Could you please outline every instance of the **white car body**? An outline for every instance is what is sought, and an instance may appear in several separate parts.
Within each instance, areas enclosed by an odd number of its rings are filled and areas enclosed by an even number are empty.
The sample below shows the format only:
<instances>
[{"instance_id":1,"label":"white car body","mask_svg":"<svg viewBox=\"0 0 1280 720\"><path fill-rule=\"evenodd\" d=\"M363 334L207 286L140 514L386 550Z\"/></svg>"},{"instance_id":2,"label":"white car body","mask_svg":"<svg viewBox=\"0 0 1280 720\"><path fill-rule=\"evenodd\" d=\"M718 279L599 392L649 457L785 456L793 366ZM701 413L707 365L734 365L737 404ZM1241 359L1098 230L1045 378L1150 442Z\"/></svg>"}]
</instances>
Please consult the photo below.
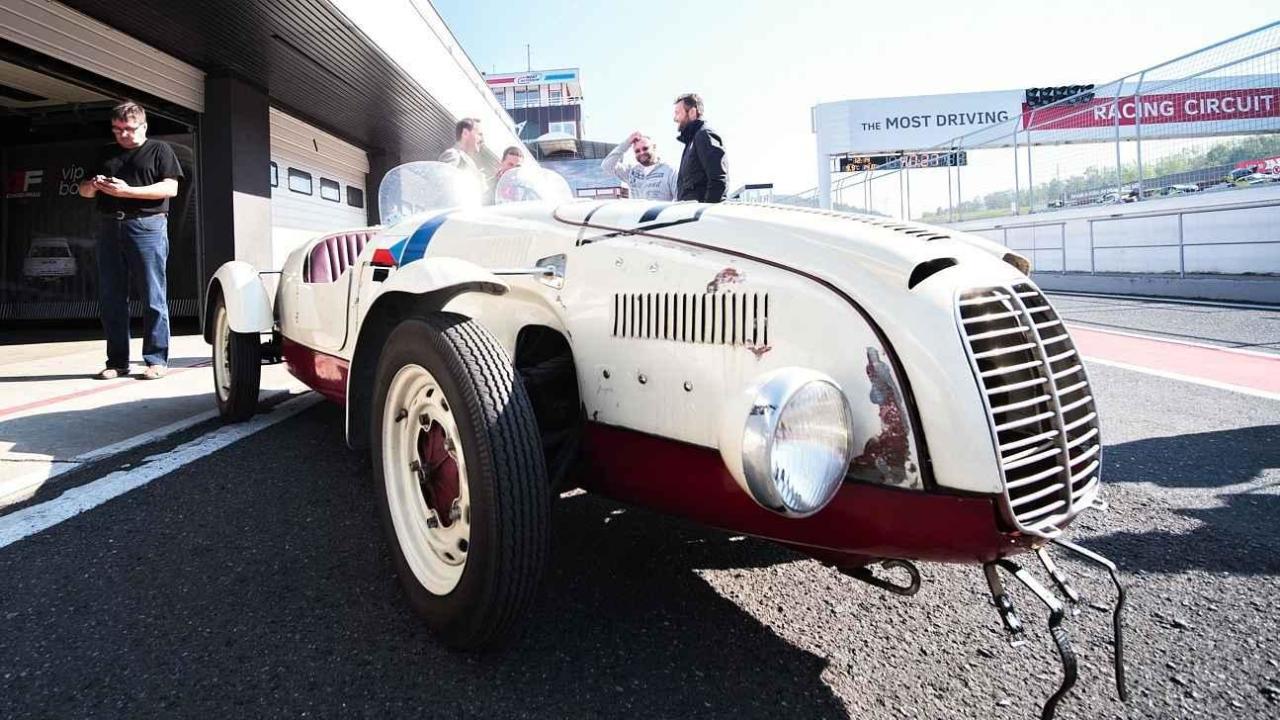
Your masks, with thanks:
<instances>
[{"instance_id":1,"label":"white car body","mask_svg":"<svg viewBox=\"0 0 1280 720\"><path fill-rule=\"evenodd\" d=\"M53 279L76 276L78 265L67 241L58 239L33 240L23 263L23 275L30 278Z\"/></svg>"},{"instance_id":2,"label":"white car body","mask_svg":"<svg viewBox=\"0 0 1280 720\"><path fill-rule=\"evenodd\" d=\"M383 448L414 412L373 402L375 370L400 325L445 311L480 325L500 344L517 371L524 372L530 338L555 341L570 358L567 392L581 415L582 488L788 546L858 575L869 562L925 560L982 563L1003 616L1013 611L992 576L1008 557L1056 542L1076 514L1100 505L1100 432L1089 381L1063 321L1030 279L1027 259L983 238L910 222L770 205L673 203L632 200L578 200L427 211L378 227L331 233L294 250L281 269L269 316L265 291L244 264L225 265L211 282L205 335L218 346L228 324L236 333L274 334L291 373L346 409L348 444L375 447L375 470L396 471ZM772 502L764 483L783 484L803 466L773 455L784 434L806 439L839 424L850 437L833 493L809 510ZM836 388L846 413L787 422L792 394L775 403L773 393L783 386ZM215 352L215 379L222 385L229 374ZM816 444L800 460L827 457ZM408 465L421 475L422 448Z\"/></svg>"},{"instance_id":3,"label":"white car body","mask_svg":"<svg viewBox=\"0 0 1280 720\"><path fill-rule=\"evenodd\" d=\"M388 227L331 234L371 233L371 240L337 282L308 282L307 264L318 239L293 252L282 267L274 304L278 330L297 357L314 356L313 366L294 371L307 379L353 363L365 316L384 294L463 288L441 308L479 319L513 355L520 331L529 325L547 326L571 340L585 414L595 422L719 450L731 459L739 439L722 428L734 422L733 401L759 376L781 367L806 367L833 377L852 402L860 446L883 431L865 367L868 348L887 358L886 340L905 372L915 401L913 413L933 458L932 475L939 489L999 495L1004 487L987 409L956 320L957 296L972 288L1030 283L1024 273L1001 258L1012 253L984 239L914 224L772 206L675 204L613 199L559 204L519 203L410 218ZM744 323L709 329L712 339L703 341L700 317L686 328L675 314L656 308L654 303L687 302L760 302L769 297L767 330L748 327L747 337L733 336ZM420 259L392 270L388 281L374 282L373 252L407 242L426 223L437 224ZM232 325L269 333L260 289L229 292L253 312L230 307ZM533 275L498 276L491 269L529 268L554 256L565 256L562 288ZM936 258L953 258L958 262L914 288L906 287L914 267ZM922 487L917 445L904 484ZM615 323L656 323L667 314L673 327L616 329ZM325 391L338 401L353 395L352 388ZM245 267L240 269L233 285L244 289ZM764 310L747 309L749 326ZM1096 487L1076 508L1091 503Z\"/></svg>"}]
</instances>

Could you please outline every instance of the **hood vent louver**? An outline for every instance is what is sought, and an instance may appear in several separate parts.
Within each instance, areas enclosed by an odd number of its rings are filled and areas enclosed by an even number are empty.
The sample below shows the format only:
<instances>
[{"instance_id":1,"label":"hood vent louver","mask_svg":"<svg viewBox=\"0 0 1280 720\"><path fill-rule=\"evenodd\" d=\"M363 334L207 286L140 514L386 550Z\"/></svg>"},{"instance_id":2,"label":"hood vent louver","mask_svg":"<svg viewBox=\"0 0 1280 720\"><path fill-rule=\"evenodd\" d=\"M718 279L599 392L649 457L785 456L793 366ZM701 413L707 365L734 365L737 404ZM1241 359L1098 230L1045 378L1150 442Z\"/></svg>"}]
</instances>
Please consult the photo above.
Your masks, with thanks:
<instances>
[{"instance_id":1,"label":"hood vent louver","mask_svg":"<svg viewBox=\"0 0 1280 720\"><path fill-rule=\"evenodd\" d=\"M947 257L945 258L938 258L920 263L913 270L908 281L908 290L913 289L926 279L940 271L958 264L957 259Z\"/></svg>"},{"instance_id":2,"label":"hood vent louver","mask_svg":"<svg viewBox=\"0 0 1280 720\"><path fill-rule=\"evenodd\" d=\"M611 324L613 337L662 340L690 343L764 347L769 345L769 295L765 293L720 292L716 293L618 293L613 296Z\"/></svg>"},{"instance_id":3,"label":"hood vent louver","mask_svg":"<svg viewBox=\"0 0 1280 720\"><path fill-rule=\"evenodd\" d=\"M874 226L900 233L916 236L925 241L930 241L950 238L950 236L940 232L935 228L925 225L886 220L867 215L860 215L814 208L785 205L731 201L724 204L745 207L764 207L814 215L836 218Z\"/></svg>"}]
</instances>

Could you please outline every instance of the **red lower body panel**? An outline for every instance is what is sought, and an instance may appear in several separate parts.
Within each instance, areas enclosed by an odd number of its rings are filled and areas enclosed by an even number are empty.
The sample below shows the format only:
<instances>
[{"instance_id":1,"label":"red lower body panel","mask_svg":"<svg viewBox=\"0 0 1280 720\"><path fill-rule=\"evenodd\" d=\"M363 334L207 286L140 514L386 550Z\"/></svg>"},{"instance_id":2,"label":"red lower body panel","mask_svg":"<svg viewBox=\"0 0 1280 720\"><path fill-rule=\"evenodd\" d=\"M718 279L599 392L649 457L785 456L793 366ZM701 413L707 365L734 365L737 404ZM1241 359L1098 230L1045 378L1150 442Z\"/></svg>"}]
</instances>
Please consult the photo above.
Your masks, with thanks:
<instances>
[{"instance_id":1,"label":"red lower body panel","mask_svg":"<svg viewBox=\"0 0 1280 720\"><path fill-rule=\"evenodd\" d=\"M856 483L845 483L830 504L815 515L801 519L786 518L758 506L741 488L726 469L718 451L609 426L589 422L587 432L587 455L590 466L583 488L617 499L731 531L778 541L834 565L861 565L871 558L894 558L967 563L982 562L1027 550L1037 539L1003 532L998 528L996 498L943 495Z\"/></svg>"},{"instance_id":2,"label":"red lower body panel","mask_svg":"<svg viewBox=\"0 0 1280 720\"><path fill-rule=\"evenodd\" d=\"M349 364L347 360L317 351L284 338L282 344L282 350L288 371L302 382L328 399L341 405L345 405Z\"/></svg>"}]
</instances>

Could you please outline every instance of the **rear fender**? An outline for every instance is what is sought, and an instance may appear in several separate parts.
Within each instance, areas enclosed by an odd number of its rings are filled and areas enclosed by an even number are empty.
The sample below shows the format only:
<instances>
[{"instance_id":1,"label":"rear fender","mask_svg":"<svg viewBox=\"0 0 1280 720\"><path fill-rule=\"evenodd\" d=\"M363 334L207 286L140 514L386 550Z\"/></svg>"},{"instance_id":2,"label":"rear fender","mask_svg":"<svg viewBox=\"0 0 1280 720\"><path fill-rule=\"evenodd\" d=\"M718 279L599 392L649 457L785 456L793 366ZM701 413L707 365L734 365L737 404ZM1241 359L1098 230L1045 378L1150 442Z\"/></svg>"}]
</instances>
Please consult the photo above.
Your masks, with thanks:
<instances>
[{"instance_id":1,"label":"rear fender","mask_svg":"<svg viewBox=\"0 0 1280 720\"><path fill-rule=\"evenodd\" d=\"M224 300L231 330L237 333L270 333L274 324L270 298L257 270L251 265L242 261L232 261L224 264L218 269L210 281L206 297L205 320L203 333L207 342L212 342L214 304L219 294Z\"/></svg>"}]
</instances>

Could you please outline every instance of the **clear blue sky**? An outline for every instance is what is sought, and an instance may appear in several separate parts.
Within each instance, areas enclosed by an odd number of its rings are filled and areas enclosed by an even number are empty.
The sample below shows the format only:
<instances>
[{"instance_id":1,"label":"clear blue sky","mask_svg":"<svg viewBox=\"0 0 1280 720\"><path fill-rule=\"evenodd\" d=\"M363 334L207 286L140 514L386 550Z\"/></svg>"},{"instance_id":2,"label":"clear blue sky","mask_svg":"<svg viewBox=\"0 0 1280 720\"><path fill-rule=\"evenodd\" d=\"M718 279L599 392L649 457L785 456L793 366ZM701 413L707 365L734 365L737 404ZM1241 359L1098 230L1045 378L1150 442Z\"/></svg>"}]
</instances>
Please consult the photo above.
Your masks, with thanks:
<instances>
[{"instance_id":1,"label":"clear blue sky","mask_svg":"<svg viewBox=\"0 0 1280 720\"><path fill-rule=\"evenodd\" d=\"M817 101L988 90L1107 81L1280 18L1280 3L1275 0L1162 0L1154 2L1007 0L967 3L945 0L874 2L798 0L595 2L539 1L478 3L473 0L434 0L434 5L482 72L525 70L525 43L532 44L532 68L579 67L582 71L586 136L615 143L637 128L653 136L669 159L679 160L670 106L677 93L692 91L704 95L708 119L724 137L730 158L731 184L773 181L780 191L798 191L816 185L814 139L810 131L810 109Z\"/></svg>"}]
</instances>

